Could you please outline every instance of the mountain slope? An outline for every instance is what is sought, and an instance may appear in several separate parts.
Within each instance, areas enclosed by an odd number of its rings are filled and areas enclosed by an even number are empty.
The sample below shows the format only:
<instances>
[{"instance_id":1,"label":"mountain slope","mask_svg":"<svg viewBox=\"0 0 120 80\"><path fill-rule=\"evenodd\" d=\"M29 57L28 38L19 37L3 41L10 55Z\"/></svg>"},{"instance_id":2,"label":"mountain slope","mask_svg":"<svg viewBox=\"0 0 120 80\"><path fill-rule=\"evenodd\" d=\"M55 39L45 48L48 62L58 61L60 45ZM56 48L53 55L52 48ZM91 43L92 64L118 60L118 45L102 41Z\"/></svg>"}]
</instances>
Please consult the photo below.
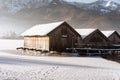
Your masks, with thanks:
<instances>
[{"instance_id":1,"label":"mountain slope","mask_svg":"<svg viewBox=\"0 0 120 80\"><path fill-rule=\"evenodd\" d=\"M102 14L106 14L114 11L118 9L120 5L120 4L110 0L99 0L92 3L88 4L79 3L75 2L73 3L69 3L77 7L85 9L85 10L89 10L96 11Z\"/></svg>"},{"instance_id":2,"label":"mountain slope","mask_svg":"<svg viewBox=\"0 0 120 80\"><path fill-rule=\"evenodd\" d=\"M54 0L45 5L37 7L31 7L33 8L26 7L22 9L21 9L13 14L13 13L10 14L7 8L2 12L6 13L3 15L1 12L0 16L5 17L6 17L10 20L5 23L7 23L11 20L12 23L18 23L14 26L16 26L16 30L13 31L17 32L19 31L19 33L32 26L38 24L52 22L61 21L65 20L66 21L72 26L75 28L97 28L103 30L118 30L120 33L120 25L119 20L120 22L119 13L119 7L115 10L106 14L102 14L99 11L95 10L91 10L85 9L82 7L78 7L62 0ZM0 22L4 20L0 18L1 21ZM85 6L89 5L87 4L88 5L83 5ZM5 19L4 22L6 21Z\"/></svg>"},{"instance_id":3,"label":"mountain slope","mask_svg":"<svg viewBox=\"0 0 120 80\"><path fill-rule=\"evenodd\" d=\"M66 20L67 21L71 24L73 24L74 27L79 28L77 27L87 28L91 28L93 27L101 29L114 29L118 30L119 26L119 22L120 18L119 19L118 15L114 15L116 11L110 13L106 15L100 15L99 12L95 11L94 12L90 10L85 10L81 8L76 7L64 2L65 3L62 3L58 1L57 4L53 4L53 2L47 6L45 6L35 9L27 9L27 12L26 9L22 10L17 13L16 12L16 17L26 14L29 14L29 17L26 17L26 19L31 19L37 22L38 23L44 23L56 21Z\"/></svg>"}]
</instances>

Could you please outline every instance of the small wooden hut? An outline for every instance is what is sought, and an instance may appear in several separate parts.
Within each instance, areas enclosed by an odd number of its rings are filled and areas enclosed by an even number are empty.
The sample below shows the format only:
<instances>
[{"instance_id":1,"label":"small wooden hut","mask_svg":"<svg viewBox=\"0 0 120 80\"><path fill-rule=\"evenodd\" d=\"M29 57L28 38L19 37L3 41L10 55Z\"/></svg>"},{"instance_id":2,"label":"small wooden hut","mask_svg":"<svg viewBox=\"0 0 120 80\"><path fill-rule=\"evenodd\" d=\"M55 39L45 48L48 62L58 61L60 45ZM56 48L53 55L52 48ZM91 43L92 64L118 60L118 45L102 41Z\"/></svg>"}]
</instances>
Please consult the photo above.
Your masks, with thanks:
<instances>
[{"instance_id":1,"label":"small wooden hut","mask_svg":"<svg viewBox=\"0 0 120 80\"><path fill-rule=\"evenodd\" d=\"M83 40L83 45L82 43L83 47L91 47L92 48L93 47L98 48L96 47L108 46L109 44L109 39L98 29L76 29L76 30L81 36Z\"/></svg>"},{"instance_id":2,"label":"small wooden hut","mask_svg":"<svg viewBox=\"0 0 120 80\"><path fill-rule=\"evenodd\" d=\"M111 44L114 45L116 45L120 44L120 36L118 32L116 31L102 31L103 34L109 39Z\"/></svg>"},{"instance_id":3,"label":"small wooden hut","mask_svg":"<svg viewBox=\"0 0 120 80\"><path fill-rule=\"evenodd\" d=\"M52 51L63 51L67 48L73 47L77 47L80 43L81 44L82 39L78 33L66 22L62 21L63 22L59 22L44 24L42 24L34 26L21 34L23 37L24 35L24 48L34 49L38 49Z\"/></svg>"}]
</instances>

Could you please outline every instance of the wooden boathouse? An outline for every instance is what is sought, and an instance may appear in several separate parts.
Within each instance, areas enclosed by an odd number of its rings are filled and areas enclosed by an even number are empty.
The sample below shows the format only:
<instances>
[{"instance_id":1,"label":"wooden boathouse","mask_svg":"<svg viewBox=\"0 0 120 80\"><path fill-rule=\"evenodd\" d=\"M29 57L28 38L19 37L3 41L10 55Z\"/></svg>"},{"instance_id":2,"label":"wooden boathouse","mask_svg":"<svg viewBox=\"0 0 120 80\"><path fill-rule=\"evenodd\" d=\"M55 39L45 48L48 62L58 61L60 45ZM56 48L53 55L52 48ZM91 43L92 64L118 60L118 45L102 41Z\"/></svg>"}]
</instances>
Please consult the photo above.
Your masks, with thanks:
<instances>
[{"instance_id":1,"label":"wooden boathouse","mask_svg":"<svg viewBox=\"0 0 120 80\"><path fill-rule=\"evenodd\" d=\"M96 48L106 46L110 45L109 44L109 39L98 29L75 29L79 34L80 36L81 34L82 40L83 44L82 42L83 48L85 47L94 48Z\"/></svg>"},{"instance_id":2,"label":"wooden boathouse","mask_svg":"<svg viewBox=\"0 0 120 80\"><path fill-rule=\"evenodd\" d=\"M120 46L114 47L116 46L111 45L111 43L108 37L103 34L99 29L74 29L81 35L82 39L82 45L81 43L82 47L83 48L66 48L66 50L71 51L77 53L79 53L81 55L97 55L95 54L100 55L106 55L117 54L118 55L120 51ZM115 31L114 35L116 35L119 39L119 36ZM117 44L119 44L118 41Z\"/></svg>"},{"instance_id":3,"label":"wooden boathouse","mask_svg":"<svg viewBox=\"0 0 120 80\"><path fill-rule=\"evenodd\" d=\"M102 31L102 32L110 41L111 45L119 45L120 43L120 36L118 32L116 31Z\"/></svg>"},{"instance_id":4,"label":"wooden boathouse","mask_svg":"<svg viewBox=\"0 0 120 80\"><path fill-rule=\"evenodd\" d=\"M45 24L41 24L34 26L31 28L22 33L21 35L24 36L24 48L33 49L45 50L52 51L61 51L59 52L66 50L66 48L77 47L79 46L80 47L81 42L82 44L82 39L80 35L66 22L62 21L63 22L58 22Z\"/></svg>"},{"instance_id":5,"label":"wooden boathouse","mask_svg":"<svg viewBox=\"0 0 120 80\"><path fill-rule=\"evenodd\" d=\"M120 43L120 36L116 31L112 32L102 32L98 29L75 29L70 26L67 22L63 21L59 22L56 22L52 23L42 24L36 25L31 28L27 30L21 34L24 38L24 47L20 47L24 50L22 51L26 50L38 52L49 51L56 51L61 52L65 51L72 52L76 52L82 54L90 54L91 56L91 52L93 54L110 54L114 53L118 54L120 51L120 46L115 47L114 45L119 45ZM21 48L16 48L19 49ZM109 37L108 35L109 33ZM106 33L108 34L105 34Z\"/></svg>"}]
</instances>

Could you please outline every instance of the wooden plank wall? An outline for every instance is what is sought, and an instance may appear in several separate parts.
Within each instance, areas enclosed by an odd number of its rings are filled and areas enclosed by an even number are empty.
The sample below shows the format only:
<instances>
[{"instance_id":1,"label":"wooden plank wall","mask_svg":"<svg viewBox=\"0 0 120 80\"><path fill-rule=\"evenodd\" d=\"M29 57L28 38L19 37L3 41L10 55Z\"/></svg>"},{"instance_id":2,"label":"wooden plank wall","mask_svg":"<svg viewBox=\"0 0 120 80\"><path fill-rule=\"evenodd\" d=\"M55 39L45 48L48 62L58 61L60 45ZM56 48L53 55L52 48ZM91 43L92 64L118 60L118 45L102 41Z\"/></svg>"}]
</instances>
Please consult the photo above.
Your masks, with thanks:
<instances>
[{"instance_id":1,"label":"wooden plank wall","mask_svg":"<svg viewBox=\"0 0 120 80\"><path fill-rule=\"evenodd\" d=\"M25 48L36 49L49 50L49 37L45 37L35 36L30 37L32 36L27 36L25 37L24 38L24 46Z\"/></svg>"},{"instance_id":2,"label":"wooden plank wall","mask_svg":"<svg viewBox=\"0 0 120 80\"><path fill-rule=\"evenodd\" d=\"M98 32L95 33L91 35L85 39L84 40L84 44L86 44L87 46L87 44L94 47L95 46L107 46L108 45L108 41L105 40L103 36L100 35L100 33L96 33Z\"/></svg>"},{"instance_id":3,"label":"wooden plank wall","mask_svg":"<svg viewBox=\"0 0 120 80\"><path fill-rule=\"evenodd\" d=\"M82 46L78 44L81 44L81 40L82 41L79 35L72 30L74 29L69 28L71 27L66 24L62 24L61 26L56 29L51 33L49 34L50 40L50 50L57 51L61 51L59 52L67 50L65 49L67 48L73 47L77 47L80 46L78 47Z\"/></svg>"},{"instance_id":4,"label":"wooden plank wall","mask_svg":"<svg viewBox=\"0 0 120 80\"><path fill-rule=\"evenodd\" d=\"M113 44L120 44L120 37L116 34L115 33L109 37L109 39L112 45Z\"/></svg>"}]
</instances>

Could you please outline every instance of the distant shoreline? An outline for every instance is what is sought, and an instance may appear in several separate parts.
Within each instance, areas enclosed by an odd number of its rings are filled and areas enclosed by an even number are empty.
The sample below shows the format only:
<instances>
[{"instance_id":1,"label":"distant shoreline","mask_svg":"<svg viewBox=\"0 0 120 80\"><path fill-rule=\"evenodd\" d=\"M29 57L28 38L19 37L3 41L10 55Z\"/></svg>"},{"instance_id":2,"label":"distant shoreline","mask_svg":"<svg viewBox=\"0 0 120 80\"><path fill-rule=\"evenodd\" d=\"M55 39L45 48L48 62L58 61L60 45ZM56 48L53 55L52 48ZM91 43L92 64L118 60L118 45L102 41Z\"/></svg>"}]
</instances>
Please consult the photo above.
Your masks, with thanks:
<instances>
[{"instance_id":1,"label":"distant shoreline","mask_svg":"<svg viewBox=\"0 0 120 80\"><path fill-rule=\"evenodd\" d=\"M119 63L120 63L120 55L116 56L110 55L106 56L98 56L104 58L105 59ZM0 50L0 51L12 54L19 55L25 55L25 54L20 54L22 53L15 51L17 50ZM31 55L33 54L30 55L28 56L37 56L37 55L33 55L35 54ZM86 57L84 56L75 56L78 57ZM71 56L69 55L67 56L72 57L72 54ZM88 57L93 57L91 56L85 56ZM40 55L38 55L38 57L40 57ZM66 57L66 55L63 56ZM75 57L74 54L73 57ZM26 54L26 56L27 55L29 54ZM62 54L61 56L63 57ZM53 56L55 56L54 54ZM57 54L56 56L58 56ZM45 56L45 55L44 54L44 56ZM46 54L46 56L47 56L47 55ZM59 56L60 56L60 55L59 54ZM94 55L94 57L95 57L95 56Z\"/></svg>"}]
</instances>

